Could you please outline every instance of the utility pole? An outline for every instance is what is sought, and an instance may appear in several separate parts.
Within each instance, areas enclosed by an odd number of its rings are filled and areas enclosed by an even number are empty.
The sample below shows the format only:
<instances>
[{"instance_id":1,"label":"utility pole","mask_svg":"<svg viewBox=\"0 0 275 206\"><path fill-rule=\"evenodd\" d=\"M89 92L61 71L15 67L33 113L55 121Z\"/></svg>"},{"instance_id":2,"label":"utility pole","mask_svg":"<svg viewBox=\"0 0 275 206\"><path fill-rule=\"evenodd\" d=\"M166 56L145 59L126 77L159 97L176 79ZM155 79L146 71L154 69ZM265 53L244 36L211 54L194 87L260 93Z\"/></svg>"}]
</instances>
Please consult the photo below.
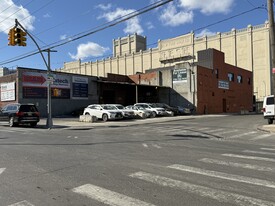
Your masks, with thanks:
<instances>
[{"instance_id":1,"label":"utility pole","mask_svg":"<svg viewBox=\"0 0 275 206\"><path fill-rule=\"evenodd\" d=\"M274 94L275 90L275 55L275 38L274 23L274 19L273 4L273 0L267 0L268 10L269 28L270 40L271 58L271 90L271 94Z\"/></svg>"}]
</instances>

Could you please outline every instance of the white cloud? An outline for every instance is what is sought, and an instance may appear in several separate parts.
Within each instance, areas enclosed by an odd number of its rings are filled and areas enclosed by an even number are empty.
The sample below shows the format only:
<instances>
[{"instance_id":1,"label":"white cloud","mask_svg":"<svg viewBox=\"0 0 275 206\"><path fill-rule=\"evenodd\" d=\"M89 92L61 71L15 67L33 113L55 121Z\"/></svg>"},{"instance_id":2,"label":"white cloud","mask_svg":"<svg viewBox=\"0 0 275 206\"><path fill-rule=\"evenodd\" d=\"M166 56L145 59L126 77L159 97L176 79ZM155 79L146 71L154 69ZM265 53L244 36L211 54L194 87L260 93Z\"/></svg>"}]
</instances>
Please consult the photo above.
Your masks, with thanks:
<instances>
[{"instance_id":1,"label":"white cloud","mask_svg":"<svg viewBox=\"0 0 275 206\"><path fill-rule=\"evenodd\" d=\"M215 32L211 32L209 29L205 29L200 32L201 33L196 34L196 36L197 38L205 36L212 36L217 34Z\"/></svg>"},{"instance_id":2,"label":"white cloud","mask_svg":"<svg viewBox=\"0 0 275 206\"><path fill-rule=\"evenodd\" d=\"M109 48L106 48L101 46L96 43L92 42L89 42L85 44L80 44L77 48L77 53L78 54L74 55L70 53L69 52L70 57L75 60L88 58L89 57L97 57L102 56L105 52L109 50Z\"/></svg>"},{"instance_id":3,"label":"white cloud","mask_svg":"<svg viewBox=\"0 0 275 206\"><path fill-rule=\"evenodd\" d=\"M112 6L112 4L111 3L107 4L100 4L95 7L101 9L105 11L110 9Z\"/></svg>"},{"instance_id":4,"label":"white cloud","mask_svg":"<svg viewBox=\"0 0 275 206\"><path fill-rule=\"evenodd\" d=\"M19 22L21 24L28 30L32 31L34 28L33 24L35 19L35 17L30 15L29 11L22 6L18 6L15 4L14 4L12 0L1 0L0 3L0 8L3 8L3 10L0 14L0 32L8 33L10 28L12 28L15 24L15 20L16 18Z\"/></svg>"},{"instance_id":5,"label":"white cloud","mask_svg":"<svg viewBox=\"0 0 275 206\"><path fill-rule=\"evenodd\" d=\"M48 14L44 14L43 17L46 18L50 18L51 17L50 14L46 13Z\"/></svg>"},{"instance_id":6,"label":"white cloud","mask_svg":"<svg viewBox=\"0 0 275 206\"><path fill-rule=\"evenodd\" d=\"M131 13L136 12L136 10L129 9L127 10L120 8L118 8L114 11L105 13L102 15L98 17L98 19L102 19L103 18L107 20L108 21L112 21L118 18L124 17L125 16ZM126 24L126 28L123 30L125 34L131 34L136 33L141 34L143 33L143 29L140 24L138 16L130 19L125 22Z\"/></svg>"},{"instance_id":7,"label":"white cloud","mask_svg":"<svg viewBox=\"0 0 275 206\"><path fill-rule=\"evenodd\" d=\"M220 13L226 13L230 12L232 5L233 7L234 0L179 0L179 6L186 9L190 10L194 10L198 9L199 10L204 14L211 15L209 14Z\"/></svg>"},{"instance_id":8,"label":"white cloud","mask_svg":"<svg viewBox=\"0 0 275 206\"><path fill-rule=\"evenodd\" d=\"M169 26L177 26L182 24L189 23L193 21L193 17L194 15L192 11L177 11L177 9L175 5L173 4L169 4L163 11L160 17L160 19L164 25Z\"/></svg>"},{"instance_id":9,"label":"white cloud","mask_svg":"<svg viewBox=\"0 0 275 206\"><path fill-rule=\"evenodd\" d=\"M148 30L154 29L156 27L151 23L153 22L147 22L146 25Z\"/></svg>"},{"instance_id":10,"label":"white cloud","mask_svg":"<svg viewBox=\"0 0 275 206\"><path fill-rule=\"evenodd\" d=\"M60 36L60 40L65 40L67 37L67 35L65 34Z\"/></svg>"}]
</instances>

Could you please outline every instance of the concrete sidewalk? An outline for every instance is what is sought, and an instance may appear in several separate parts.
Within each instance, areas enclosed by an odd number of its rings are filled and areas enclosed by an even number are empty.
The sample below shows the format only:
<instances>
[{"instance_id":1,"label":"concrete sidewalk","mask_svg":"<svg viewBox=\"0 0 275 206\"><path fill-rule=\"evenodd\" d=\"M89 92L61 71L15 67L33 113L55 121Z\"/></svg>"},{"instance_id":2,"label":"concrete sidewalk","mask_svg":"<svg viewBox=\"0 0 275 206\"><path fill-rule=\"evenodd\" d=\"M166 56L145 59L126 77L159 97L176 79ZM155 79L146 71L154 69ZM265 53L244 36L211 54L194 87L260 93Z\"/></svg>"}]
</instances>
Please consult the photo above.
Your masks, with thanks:
<instances>
[{"instance_id":1,"label":"concrete sidewalk","mask_svg":"<svg viewBox=\"0 0 275 206\"><path fill-rule=\"evenodd\" d=\"M97 127L124 127L136 125L155 123L161 122L165 122L192 119L199 118L223 116L221 115L188 115L184 116L164 117L149 118L145 119L140 119L120 120L110 121L104 122L99 120L96 122L80 122L78 117L72 118L73 117L58 118L54 118L52 119L53 123L53 125L51 129L76 129L74 130L81 129L91 129ZM47 120L46 118L42 118L39 123L37 127L47 129L46 122L47 124Z\"/></svg>"}]
</instances>

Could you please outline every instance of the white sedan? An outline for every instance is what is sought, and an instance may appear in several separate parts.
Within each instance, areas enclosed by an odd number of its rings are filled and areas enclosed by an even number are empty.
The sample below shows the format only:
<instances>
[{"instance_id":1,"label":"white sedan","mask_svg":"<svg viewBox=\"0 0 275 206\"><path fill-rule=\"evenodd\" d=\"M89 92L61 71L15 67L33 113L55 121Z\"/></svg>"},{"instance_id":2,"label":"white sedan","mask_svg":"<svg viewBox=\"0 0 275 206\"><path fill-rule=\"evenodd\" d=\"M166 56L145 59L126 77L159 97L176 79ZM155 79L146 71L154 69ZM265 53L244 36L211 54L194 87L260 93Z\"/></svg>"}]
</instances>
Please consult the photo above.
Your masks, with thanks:
<instances>
[{"instance_id":1,"label":"white sedan","mask_svg":"<svg viewBox=\"0 0 275 206\"><path fill-rule=\"evenodd\" d=\"M135 114L133 110L128 108L125 108L123 105L119 104L106 104L103 106L109 106L110 110L111 109L117 110L122 112L124 118L129 119L131 119L135 117Z\"/></svg>"},{"instance_id":2,"label":"white sedan","mask_svg":"<svg viewBox=\"0 0 275 206\"><path fill-rule=\"evenodd\" d=\"M107 106L108 105L92 104L94 105L90 105L84 109L83 115L89 115L97 117L98 119L102 119L104 122L108 120L113 120L122 119L123 117L123 115L121 111L116 110L111 107Z\"/></svg>"},{"instance_id":3,"label":"white sedan","mask_svg":"<svg viewBox=\"0 0 275 206\"><path fill-rule=\"evenodd\" d=\"M153 116L152 112L149 110L144 109L146 108L130 105L125 107L128 109L130 109L134 111L136 117L141 118L149 118Z\"/></svg>"}]
</instances>

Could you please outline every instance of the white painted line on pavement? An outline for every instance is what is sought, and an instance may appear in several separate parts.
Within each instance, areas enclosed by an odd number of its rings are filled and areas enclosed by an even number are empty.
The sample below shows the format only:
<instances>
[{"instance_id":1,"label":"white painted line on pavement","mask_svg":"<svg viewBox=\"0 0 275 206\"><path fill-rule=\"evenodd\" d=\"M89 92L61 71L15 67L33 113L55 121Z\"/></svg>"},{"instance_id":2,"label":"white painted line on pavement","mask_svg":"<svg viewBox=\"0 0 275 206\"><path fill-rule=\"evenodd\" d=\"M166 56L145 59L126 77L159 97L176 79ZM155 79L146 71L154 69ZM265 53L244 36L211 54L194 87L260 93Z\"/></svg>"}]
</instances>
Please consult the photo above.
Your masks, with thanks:
<instances>
[{"instance_id":1,"label":"white painted line on pavement","mask_svg":"<svg viewBox=\"0 0 275 206\"><path fill-rule=\"evenodd\" d=\"M255 160L266 161L275 162L275 159L271 158L258 157L254 156L239 155L231 154L222 154L222 156L232 157L239 158L248 159Z\"/></svg>"},{"instance_id":2,"label":"white painted line on pavement","mask_svg":"<svg viewBox=\"0 0 275 206\"><path fill-rule=\"evenodd\" d=\"M135 178L153 183L162 186L179 189L184 190L187 192L192 193L196 195L200 195L201 197L205 197L210 198L222 203L227 203L245 206L275 206L275 203L250 197L245 196L237 194L214 189L203 186L193 184L180 181L168 178L162 176L154 175L149 173L141 172L138 172L131 174L128 176Z\"/></svg>"},{"instance_id":3,"label":"white painted line on pavement","mask_svg":"<svg viewBox=\"0 0 275 206\"><path fill-rule=\"evenodd\" d=\"M204 127L196 129L196 131L200 131L210 129L209 127Z\"/></svg>"},{"instance_id":4,"label":"white painted line on pavement","mask_svg":"<svg viewBox=\"0 0 275 206\"><path fill-rule=\"evenodd\" d=\"M207 158L204 158L199 160L199 161L206 163L222 165L234 167L239 168L249 169L261 171L275 171L275 168L269 167L264 167L256 165L246 164L237 163L228 161L227 162L214 159Z\"/></svg>"},{"instance_id":5,"label":"white painted line on pavement","mask_svg":"<svg viewBox=\"0 0 275 206\"><path fill-rule=\"evenodd\" d=\"M213 133L216 132L214 133L225 130L223 129L214 129L210 130L205 130L203 131L209 133Z\"/></svg>"},{"instance_id":6,"label":"white painted line on pavement","mask_svg":"<svg viewBox=\"0 0 275 206\"><path fill-rule=\"evenodd\" d=\"M275 151L275 148L260 148L261 150L274 151Z\"/></svg>"},{"instance_id":7,"label":"white painted line on pavement","mask_svg":"<svg viewBox=\"0 0 275 206\"><path fill-rule=\"evenodd\" d=\"M152 146L158 149L161 149L162 147L156 144L152 144Z\"/></svg>"},{"instance_id":8,"label":"white painted line on pavement","mask_svg":"<svg viewBox=\"0 0 275 206\"><path fill-rule=\"evenodd\" d=\"M219 172L192 167L184 165L183 165L173 164L175 165L166 166L169 168L187 172L203 175L227 180L239 182L246 183L254 185L262 186L266 187L273 188L275 189L275 182L263 180L259 179L236 175L220 172Z\"/></svg>"},{"instance_id":9,"label":"white painted line on pavement","mask_svg":"<svg viewBox=\"0 0 275 206\"><path fill-rule=\"evenodd\" d=\"M10 206L34 206L34 205L25 200L23 201L9 205Z\"/></svg>"},{"instance_id":10,"label":"white painted line on pavement","mask_svg":"<svg viewBox=\"0 0 275 206\"><path fill-rule=\"evenodd\" d=\"M86 184L72 189L73 193L74 192L85 196L93 199L97 201L108 205L123 206L141 206L139 205L146 206L154 206L154 205L137 199L129 197L125 195L115 192L108 190L104 188L100 187L90 184Z\"/></svg>"},{"instance_id":11,"label":"white painted line on pavement","mask_svg":"<svg viewBox=\"0 0 275 206\"><path fill-rule=\"evenodd\" d=\"M269 152L257 151L247 150L242 151L245 153L251 153L258 154L271 155L275 155L275 153Z\"/></svg>"},{"instance_id":12,"label":"white painted line on pavement","mask_svg":"<svg viewBox=\"0 0 275 206\"><path fill-rule=\"evenodd\" d=\"M221 135L231 133L238 132L240 130L231 130L227 131L221 132L216 133L216 135Z\"/></svg>"},{"instance_id":13,"label":"white painted line on pavement","mask_svg":"<svg viewBox=\"0 0 275 206\"><path fill-rule=\"evenodd\" d=\"M245 133L234 135L227 138L234 139L232 138L237 138L241 137L246 136L257 133L256 131L253 131Z\"/></svg>"},{"instance_id":14,"label":"white painted line on pavement","mask_svg":"<svg viewBox=\"0 0 275 206\"><path fill-rule=\"evenodd\" d=\"M145 147L148 148L148 145L144 143L142 144L144 148Z\"/></svg>"},{"instance_id":15,"label":"white painted line on pavement","mask_svg":"<svg viewBox=\"0 0 275 206\"><path fill-rule=\"evenodd\" d=\"M272 136L272 134L265 134L258 136L251 139L252 140L258 140L266 138Z\"/></svg>"},{"instance_id":16,"label":"white painted line on pavement","mask_svg":"<svg viewBox=\"0 0 275 206\"><path fill-rule=\"evenodd\" d=\"M2 174L5 170L7 168L0 168L0 174Z\"/></svg>"}]
</instances>

